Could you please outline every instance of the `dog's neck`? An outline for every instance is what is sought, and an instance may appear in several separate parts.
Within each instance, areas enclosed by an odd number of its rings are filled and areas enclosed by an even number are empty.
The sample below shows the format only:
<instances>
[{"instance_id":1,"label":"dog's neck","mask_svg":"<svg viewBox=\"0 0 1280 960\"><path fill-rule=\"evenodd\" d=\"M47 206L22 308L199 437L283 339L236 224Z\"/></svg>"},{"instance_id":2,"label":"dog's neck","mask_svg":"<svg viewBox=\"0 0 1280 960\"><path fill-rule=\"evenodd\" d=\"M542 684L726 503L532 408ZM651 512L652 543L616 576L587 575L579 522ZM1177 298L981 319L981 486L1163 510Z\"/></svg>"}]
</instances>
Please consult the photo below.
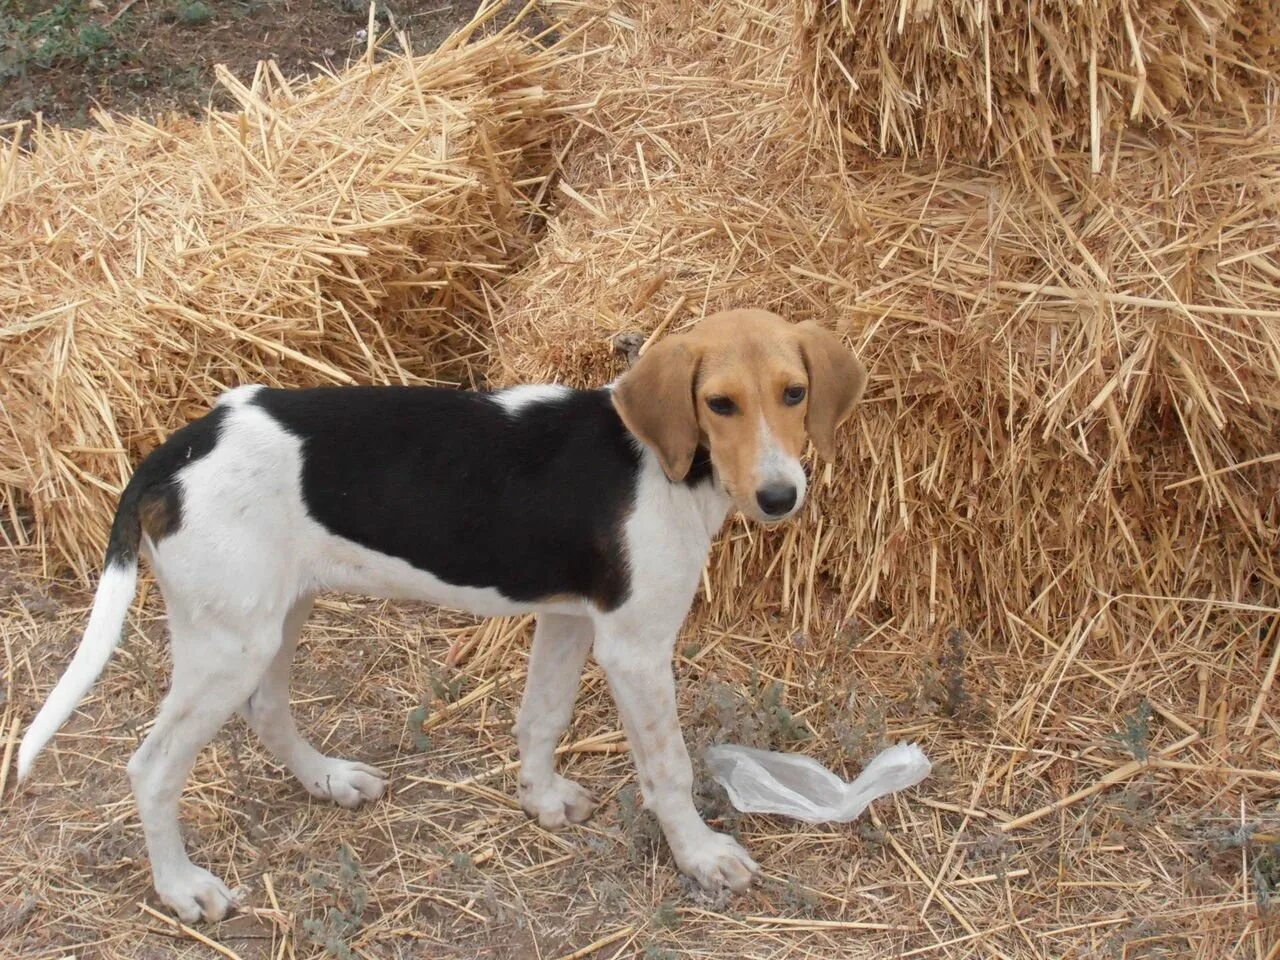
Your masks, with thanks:
<instances>
[{"instance_id":1,"label":"dog's neck","mask_svg":"<svg viewBox=\"0 0 1280 960\"><path fill-rule=\"evenodd\" d=\"M695 508L705 527L709 541L716 537L724 524L731 506L731 499L716 478L689 488L695 504Z\"/></svg>"},{"instance_id":2,"label":"dog's neck","mask_svg":"<svg viewBox=\"0 0 1280 960\"><path fill-rule=\"evenodd\" d=\"M731 500L719 478L706 448L700 446L694 458L693 464L683 483L692 502L693 507L705 530L709 541L714 539L724 524L732 504Z\"/></svg>"}]
</instances>

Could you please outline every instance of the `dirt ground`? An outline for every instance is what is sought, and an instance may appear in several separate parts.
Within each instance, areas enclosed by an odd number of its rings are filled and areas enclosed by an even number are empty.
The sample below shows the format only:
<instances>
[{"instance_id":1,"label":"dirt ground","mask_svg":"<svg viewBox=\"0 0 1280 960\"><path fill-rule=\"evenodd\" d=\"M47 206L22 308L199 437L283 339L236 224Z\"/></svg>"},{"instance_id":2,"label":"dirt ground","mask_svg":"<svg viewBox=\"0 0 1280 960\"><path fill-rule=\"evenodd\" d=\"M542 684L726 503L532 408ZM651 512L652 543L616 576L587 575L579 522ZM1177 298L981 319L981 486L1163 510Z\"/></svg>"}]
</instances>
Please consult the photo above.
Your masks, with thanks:
<instances>
[{"instance_id":1,"label":"dirt ground","mask_svg":"<svg viewBox=\"0 0 1280 960\"><path fill-rule=\"evenodd\" d=\"M819 826L735 813L698 762L697 803L713 825L737 833L764 869L747 895L709 899L679 876L650 816L638 808L632 765L602 675L590 665L559 763L601 801L593 820L563 832L546 832L517 808L513 722L527 663L529 618L476 623L417 605L345 598L323 600L305 633L292 687L300 726L322 750L379 765L393 775L390 795L360 811L345 811L309 798L235 719L201 755L183 800L183 825L192 857L243 891L248 911L218 925L181 931L155 899L124 765L154 716L169 664L156 592L146 590L102 679L39 762L31 783L14 789L10 762L20 731L65 666L87 618L88 592L42 578L31 552L7 550L0 559L0 626L7 682L0 726L0 958L162 958L638 958L1035 957L1074 958L1273 957L1280 946L1273 902L1280 875L1273 853L1280 830L1274 769L1236 770L1193 754L1192 774L1165 760L1187 743L1179 717L1195 717L1196 690L1169 690L1158 716L1115 698L1126 664L1083 651L1057 688L1058 720L1040 730L1033 749L1013 748L1016 709L1042 695L1041 672L1052 654L928 642L861 619L819 650L779 636L778 610L750 603L734 623L696 618L677 646L681 721L693 753L724 739L808 751L848 777L889 741L918 740L936 765L920 787L875 804L869 817L850 825ZM1247 689L1259 666L1243 655L1227 675L1206 677L1208 691ZM1189 658L1228 639L1210 632L1176 643L1169 655ZM754 663L785 654L795 670L787 676L761 675ZM1075 797L1072 788L1110 777L1116 785ZM1003 823L1039 808L1035 822L1006 833Z\"/></svg>"},{"instance_id":2,"label":"dirt ground","mask_svg":"<svg viewBox=\"0 0 1280 960\"><path fill-rule=\"evenodd\" d=\"M257 61L274 58L287 76L341 66L351 54L364 49L369 5L361 0L8 0L0 6L0 125L42 115L45 121L69 125L88 124L93 107L151 117L169 111L198 112L208 101L223 105L213 79L214 64L225 64L239 76L250 76ZM479 0L442 0L430 3L378 3L378 27L404 29L414 50L430 50L474 13Z\"/></svg>"}]
</instances>

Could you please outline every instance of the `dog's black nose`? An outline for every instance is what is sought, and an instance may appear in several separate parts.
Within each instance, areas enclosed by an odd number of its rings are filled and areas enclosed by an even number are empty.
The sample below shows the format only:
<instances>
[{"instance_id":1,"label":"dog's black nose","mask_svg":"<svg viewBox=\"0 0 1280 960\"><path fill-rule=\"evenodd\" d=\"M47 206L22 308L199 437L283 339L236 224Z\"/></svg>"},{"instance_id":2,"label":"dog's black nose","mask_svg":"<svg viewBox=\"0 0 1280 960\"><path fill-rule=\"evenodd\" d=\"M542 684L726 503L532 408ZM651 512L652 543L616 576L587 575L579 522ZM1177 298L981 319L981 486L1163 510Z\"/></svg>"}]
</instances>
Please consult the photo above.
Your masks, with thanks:
<instances>
[{"instance_id":1,"label":"dog's black nose","mask_svg":"<svg viewBox=\"0 0 1280 960\"><path fill-rule=\"evenodd\" d=\"M795 486L779 484L767 486L758 490L756 496L757 502L764 514L771 517L778 517L786 514L795 506L797 493Z\"/></svg>"}]
</instances>

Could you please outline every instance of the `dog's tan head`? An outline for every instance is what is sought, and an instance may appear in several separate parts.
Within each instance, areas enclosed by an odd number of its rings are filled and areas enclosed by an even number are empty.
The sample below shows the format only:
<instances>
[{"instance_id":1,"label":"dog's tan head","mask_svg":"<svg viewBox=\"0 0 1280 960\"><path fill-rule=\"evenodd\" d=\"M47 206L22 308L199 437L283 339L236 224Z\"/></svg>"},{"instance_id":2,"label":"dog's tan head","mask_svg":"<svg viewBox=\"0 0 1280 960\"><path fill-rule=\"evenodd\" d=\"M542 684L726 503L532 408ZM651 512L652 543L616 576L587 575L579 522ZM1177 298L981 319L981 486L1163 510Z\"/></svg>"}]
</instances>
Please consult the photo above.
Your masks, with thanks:
<instances>
[{"instance_id":1,"label":"dog's tan head","mask_svg":"<svg viewBox=\"0 0 1280 960\"><path fill-rule=\"evenodd\" d=\"M867 373L858 359L831 333L812 323L792 324L764 310L732 310L707 317L690 331L654 343L614 388L614 403L627 428L655 452L669 478L679 482L688 474L698 446L707 447L717 477L743 514L763 522L779 521L794 514L805 498L805 475L799 460L808 436L824 459L834 455L836 429L848 418L864 389Z\"/></svg>"}]
</instances>

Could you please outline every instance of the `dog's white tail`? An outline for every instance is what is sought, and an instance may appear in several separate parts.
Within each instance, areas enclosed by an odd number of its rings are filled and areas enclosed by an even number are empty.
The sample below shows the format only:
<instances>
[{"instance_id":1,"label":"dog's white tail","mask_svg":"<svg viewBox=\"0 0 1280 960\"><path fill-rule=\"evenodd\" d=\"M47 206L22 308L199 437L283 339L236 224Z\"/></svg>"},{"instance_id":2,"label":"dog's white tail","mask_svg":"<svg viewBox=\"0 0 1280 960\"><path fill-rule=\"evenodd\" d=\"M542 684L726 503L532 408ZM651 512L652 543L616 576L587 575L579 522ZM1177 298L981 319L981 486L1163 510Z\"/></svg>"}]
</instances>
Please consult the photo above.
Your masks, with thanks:
<instances>
[{"instance_id":1,"label":"dog's white tail","mask_svg":"<svg viewBox=\"0 0 1280 960\"><path fill-rule=\"evenodd\" d=\"M35 717L22 741L18 752L17 773L20 782L26 778L36 758L48 742L68 718L102 672L119 642L128 610L136 590L138 563L136 553L131 556L114 556L106 566L96 591L88 625L80 645L68 667Z\"/></svg>"}]
</instances>

